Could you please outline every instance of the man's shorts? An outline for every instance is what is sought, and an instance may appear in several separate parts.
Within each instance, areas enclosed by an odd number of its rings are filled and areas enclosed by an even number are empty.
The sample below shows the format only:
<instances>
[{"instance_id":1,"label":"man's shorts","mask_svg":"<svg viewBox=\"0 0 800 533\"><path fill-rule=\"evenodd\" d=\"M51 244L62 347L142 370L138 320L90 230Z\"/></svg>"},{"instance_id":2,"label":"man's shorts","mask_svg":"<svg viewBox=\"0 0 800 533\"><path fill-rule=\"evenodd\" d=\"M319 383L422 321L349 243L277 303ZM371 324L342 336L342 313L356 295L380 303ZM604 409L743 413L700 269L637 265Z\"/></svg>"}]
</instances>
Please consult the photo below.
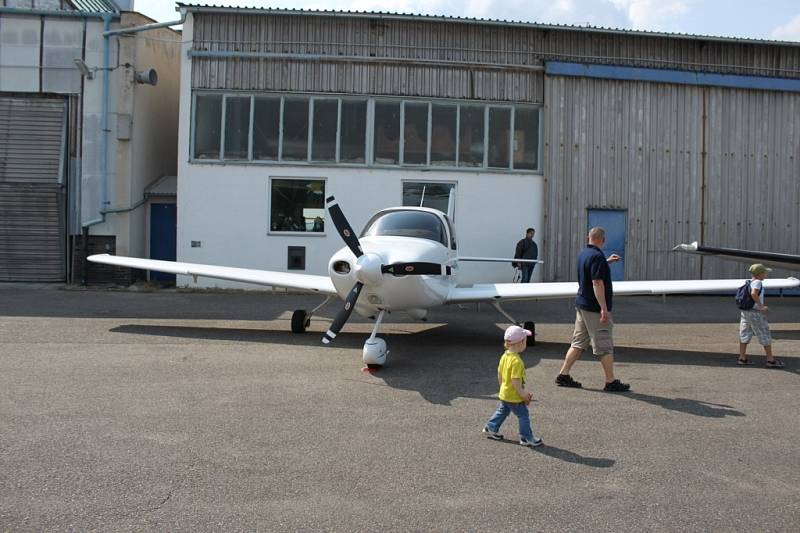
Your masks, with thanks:
<instances>
[{"instance_id":1,"label":"man's shorts","mask_svg":"<svg viewBox=\"0 0 800 533\"><path fill-rule=\"evenodd\" d=\"M575 326L571 346L580 349L585 350L591 345L595 356L600 356L613 354L613 320L609 317L608 323L600 323L600 313L588 311L582 309L576 308L576 315Z\"/></svg>"},{"instance_id":2,"label":"man's shorts","mask_svg":"<svg viewBox=\"0 0 800 533\"><path fill-rule=\"evenodd\" d=\"M753 336L757 337L759 342L763 346L767 346L771 345L771 335L766 315L760 310L751 309L741 311L741 315L739 331L741 343L749 343Z\"/></svg>"}]
</instances>

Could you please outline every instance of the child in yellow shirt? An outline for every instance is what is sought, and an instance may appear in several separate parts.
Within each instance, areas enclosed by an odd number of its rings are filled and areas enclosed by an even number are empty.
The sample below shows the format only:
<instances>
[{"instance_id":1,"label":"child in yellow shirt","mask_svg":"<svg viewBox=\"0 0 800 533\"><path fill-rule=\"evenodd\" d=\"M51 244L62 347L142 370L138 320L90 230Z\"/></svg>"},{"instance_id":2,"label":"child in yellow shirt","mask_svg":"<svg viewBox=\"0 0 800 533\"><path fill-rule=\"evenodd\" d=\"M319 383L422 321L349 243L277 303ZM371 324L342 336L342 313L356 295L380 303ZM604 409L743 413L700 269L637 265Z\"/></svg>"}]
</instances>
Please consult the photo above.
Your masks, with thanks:
<instances>
[{"instance_id":1,"label":"child in yellow shirt","mask_svg":"<svg viewBox=\"0 0 800 533\"><path fill-rule=\"evenodd\" d=\"M500 388L498 395L500 402L495 411L482 430L487 437L494 440L502 440L504 436L499 433L500 427L510 413L514 413L519 421L520 446L536 447L542 445L543 441L534 435L530 422L528 405L532 399L532 394L525 389L525 366L520 355L527 347L527 337L532 335L531 331L522 328L518 326L511 326L505 330L504 339L505 352L500 359L497 372L498 381Z\"/></svg>"}]
</instances>

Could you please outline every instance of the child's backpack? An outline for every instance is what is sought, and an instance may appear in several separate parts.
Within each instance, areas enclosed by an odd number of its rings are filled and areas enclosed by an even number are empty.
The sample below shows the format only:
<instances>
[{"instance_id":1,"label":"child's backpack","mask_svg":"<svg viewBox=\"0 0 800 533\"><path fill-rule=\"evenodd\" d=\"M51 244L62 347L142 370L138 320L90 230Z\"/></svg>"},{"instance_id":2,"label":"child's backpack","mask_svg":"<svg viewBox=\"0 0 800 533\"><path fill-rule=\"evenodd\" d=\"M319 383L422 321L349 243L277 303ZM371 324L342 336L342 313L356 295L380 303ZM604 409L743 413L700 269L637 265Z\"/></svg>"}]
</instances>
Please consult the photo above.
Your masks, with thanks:
<instances>
[{"instance_id":1,"label":"child's backpack","mask_svg":"<svg viewBox=\"0 0 800 533\"><path fill-rule=\"evenodd\" d=\"M735 300L738 308L742 310L749 310L753 308L755 304L755 302L752 297L751 290L750 281L746 281L745 284L738 288L735 296Z\"/></svg>"}]
</instances>

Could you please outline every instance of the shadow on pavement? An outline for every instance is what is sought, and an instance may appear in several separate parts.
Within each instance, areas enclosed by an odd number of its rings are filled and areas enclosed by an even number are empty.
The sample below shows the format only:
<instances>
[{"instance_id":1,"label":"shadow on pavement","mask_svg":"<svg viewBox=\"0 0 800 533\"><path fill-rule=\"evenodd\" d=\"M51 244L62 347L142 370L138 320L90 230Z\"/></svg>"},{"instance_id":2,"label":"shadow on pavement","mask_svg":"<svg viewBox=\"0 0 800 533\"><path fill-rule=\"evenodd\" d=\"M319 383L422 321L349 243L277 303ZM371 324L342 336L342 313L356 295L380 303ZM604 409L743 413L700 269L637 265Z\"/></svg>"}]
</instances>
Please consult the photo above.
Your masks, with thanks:
<instances>
[{"instance_id":1,"label":"shadow on pavement","mask_svg":"<svg viewBox=\"0 0 800 533\"><path fill-rule=\"evenodd\" d=\"M616 462L614 459L589 457L583 456L574 452L549 445L546 443L531 450L543 455L566 462L597 468L611 468ZM496 442L509 445L520 446L517 440L504 439Z\"/></svg>"},{"instance_id":2,"label":"shadow on pavement","mask_svg":"<svg viewBox=\"0 0 800 533\"><path fill-rule=\"evenodd\" d=\"M712 418L722 418L728 416L742 417L747 415L728 405L719 404L686 398L672 398L650 395L637 392L628 392L626 393L614 393L618 396L644 402L653 405L666 409L685 413L697 416ZM599 389L583 388L587 391L605 394L610 394Z\"/></svg>"}]
</instances>

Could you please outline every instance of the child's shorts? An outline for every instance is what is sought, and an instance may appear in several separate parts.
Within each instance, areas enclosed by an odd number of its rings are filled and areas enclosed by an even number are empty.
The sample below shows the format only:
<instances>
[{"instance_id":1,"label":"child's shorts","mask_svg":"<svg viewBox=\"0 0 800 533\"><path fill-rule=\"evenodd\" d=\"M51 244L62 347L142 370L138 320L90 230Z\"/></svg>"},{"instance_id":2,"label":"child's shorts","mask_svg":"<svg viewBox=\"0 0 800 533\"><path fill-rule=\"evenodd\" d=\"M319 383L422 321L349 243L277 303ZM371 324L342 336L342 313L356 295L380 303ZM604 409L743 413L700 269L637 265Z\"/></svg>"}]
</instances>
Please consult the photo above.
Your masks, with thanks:
<instances>
[{"instance_id":1,"label":"child's shorts","mask_svg":"<svg viewBox=\"0 0 800 533\"><path fill-rule=\"evenodd\" d=\"M758 338L759 343L763 346L767 346L771 345L771 335L767 319L765 314L758 310L753 309L751 310L745 310L741 311L740 328L739 327L740 343L749 343L754 336Z\"/></svg>"}]
</instances>

